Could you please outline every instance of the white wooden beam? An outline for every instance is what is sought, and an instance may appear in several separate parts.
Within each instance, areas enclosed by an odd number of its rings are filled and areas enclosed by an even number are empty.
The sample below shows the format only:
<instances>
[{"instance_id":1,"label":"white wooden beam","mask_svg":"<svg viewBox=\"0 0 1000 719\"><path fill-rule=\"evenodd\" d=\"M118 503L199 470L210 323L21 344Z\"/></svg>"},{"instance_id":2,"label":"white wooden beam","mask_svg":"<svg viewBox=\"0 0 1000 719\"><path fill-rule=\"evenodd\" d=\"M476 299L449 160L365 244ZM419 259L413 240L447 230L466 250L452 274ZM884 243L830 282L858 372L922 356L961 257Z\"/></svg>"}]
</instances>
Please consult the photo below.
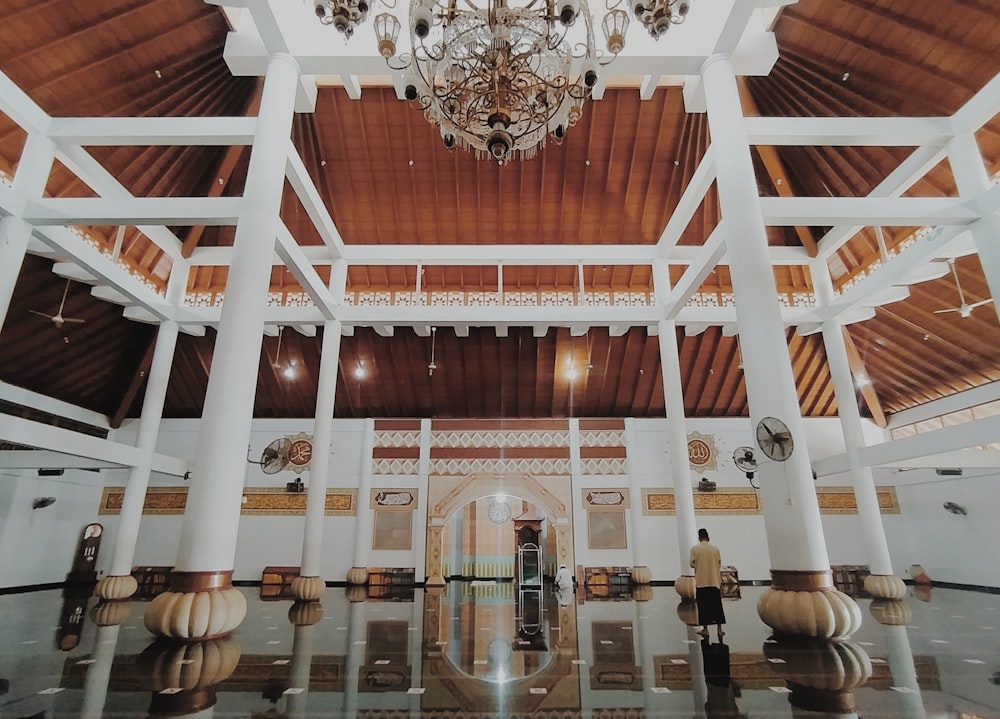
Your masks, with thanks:
<instances>
[{"instance_id":1,"label":"white wooden beam","mask_svg":"<svg viewBox=\"0 0 1000 719\"><path fill-rule=\"evenodd\" d=\"M977 131L1000 113L1000 73L998 73L960 109L952 116L952 129L957 134Z\"/></svg>"},{"instance_id":2,"label":"white wooden beam","mask_svg":"<svg viewBox=\"0 0 1000 719\"><path fill-rule=\"evenodd\" d=\"M996 381L966 390L901 411L888 415L888 425L890 429L911 424L996 401L1000 399L1000 381ZM994 441L1000 441L999 437Z\"/></svg>"},{"instance_id":3,"label":"white wooden beam","mask_svg":"<svg viewBox=\"0 0 1000 719\"><path fill-rule=\"evenodd\" d=\"M945 146L927 146L916 149L892 172L869 193L868 198L887 197L898 197L913 186L937 165L946 155ZM833 227L817 244L817 257L823 259L828 258L862 229L863 225L852 224Z\"/></svg>"},{"instance_id":4,"label":"white wooden beam","mask_svg":"<svg viewBox=\"0 0 1000 719\"><path fill-rule=\"evenodd\" d=\"M50 118L31 98L4 73L0 72L0 111L11 119L23 129L29 132L39 132L43 134L47 131Z\"/></svg>"},{"instance_id":5,"label":"white wooden beam","mask_svg":"<svg viewBox=\"0 0 1000 719\"><path fill-rule=\"evenodd\" d=\"M707 277L717 265L719 261L726 251L725 243L726 237L724 223L720 223L713 231L704 245L701 249L699 260L691 264L671 290L665 305L665 318L669 320L675 319L683 307L697 291Z\"/></svg>"},{"instance_id":6,"label":"white wooden beam","mask_svg":"<svg viewBox=\"0 0 1000 719\"><path fill-rule=\"evenodd\" d=\"M25 407L33 408L46 413L70 419L99 428L108 429L110 425L107 416L24 388L0 382L0 398L8 402Z\"/></svg>"},{"instance_id":7,"label":"white wooden beam","mask_svg":"<svg viewBox=\"0 0 1000 719\"><path fill-rule=\"evenodd\" d=\"M929 143L946 143L952 135L950 117L909 118L891 117L746 117L745 121L750 143L756 145L785 146L920 146Z\"/></svg>"},{"instance_id":8,"label":"white wooden beam","mask_svg":"<svg viewBox=\"0 0 1000 719\"><path fill-rule=\"evenodd\" d=\"M122 184L82 147L70 146L57 150L57 159L61 162L83 182L102 197L130 198L134 196ZM154 225L138 225L138 229L176 262L182 261L182 243L167 227Z\"/></svg>"},{"instance_id":9,"label":"white wooden beam","mask_svg":"<svg viewBox=\"0 0 1000 719\"><path fill-rule=\"evenodd\" d=\"M35 225L144 225L148 224L168 226L203 225L236 225L243 202L242 197L155 197L148 198L43 198L27 202L24 211L24 220Z\"/></svg>"},{"instance_id":10,"label":"white wooden beam","mask_svg":"<svg viewBox=\"0 0 1000 719\"><path fill-rule=\"evenodd\" d=\"M286 167L286 177L320 236L335 259L343 257L345 253L345 246L320 194L293 144L289 140Z\"/></svg>"},{"instance_id":11,"label":"white wooden beam","mask_svg":"<svg viewBox=\"0 0 1000 719\"><path fill-rule=\"evenodd\" d=\"M284 261L287 268L321 311L327 320L337 319L335 301L325 282L321 279L315 269L308 261L302 252L300 247L283 222L279 222L279 226L276 236L276 252Z\"/></svg>"},{"instance_id":12,"label":"white wooden beam","mask_svg":"<svg viewBox=\"0 0 1000 719\"><path fill-rule=\"evenodd\" d=\"M966 201L948 198L909 197L889 198L765 197L760 199L765 224L770 226L821 225L862 225L907 226L968 225L980 218L979 213L968 206Z\"/></svg>"},{"instance_id":13,"label":"white wooden beam","mask_svg":"<svg viewBox=\"0 0 1000 719\"><path fill-rule=\"evenodd\" d=\"M71 229L60 227L36 227L33 232L35 236L93 276L123 295L131 302L144 308L152 314L156 320L173 319L176 313L168 301L134 276L129 271L96 248L83 240Z\"/></svg>"},{"instance_id":14,"label":"white wooden beam","mask_svg":"<svg viewBox=\"0 0 1000 719\"><path fill-rule=\"evenodd\" d=\"M648 265L660 257L658 249L651 245L562 245L545 243L536 245L352 245L345 248L344 259L352 266L376 265L477 266L576 266L580 264L594 266ZM235 250L230 246L196 247L189 260L192 266L225 266L231 264ZM802 266L810 264L811 259L804 248L797 246L772 246L767 249L771 264L777 266ZM702 245L678 245L673 247L666 261L673 265L688 265L701 261ZM326 245L301 246L302 253L312 266L329 266L335 261ZM285 264L275 252L272 262L275 266ZM729 261L724 255L718 264L727 265Z\"/></svg>"},{"instance_id":15,"label":"white wooden beam","mask_svg":"<svg viewBox=\"0 0 1000 719\"><path fill-rule=\"evenodd\" d=\"M22 445L116 464L127 467L136 466L144 461L145 452L132 446L17 417L6 415L0 415L0 439ZM181 476L189 469L186 460L157 454L154 458L154 470L174 475Z\"/></svg>"},{"instance_id":16,"label":"white wooden beam","mask_svg":"<svg viewBox=\"0 0 1000 719\"><path fill-rule=\"evenodd\" d=\"M897 465L928 457L993 443L1000 437L1000 414L991 417L940 429L865 447L859 449L859 458L863 466ZM814 462L813 467L819 477L847 471L846 455L839 454Z\"/></svg>"},{"instance_id":17,"label":"white wooden beam","mask_svg":"<svg viewBox=\"0 0 1000 719\"><path fill-rule=\"evenodd\" d=\"M89 117L83 118L62 117L50 119L49 137L59 145L102 146L216 146L249 145L253 143L257 117Z\"/></svg>"},{"instance_id":18,"label":"white wooden beam","mask_svg":"<svg viewBox=\"0 0 1000 719\"><path fill-rule=\"evenodd\" d=\"M713 151L711 146L709 146L685 189L657 243L658 255L665 258L669 256L716 178Z\"/></svg>"}]
</instances>

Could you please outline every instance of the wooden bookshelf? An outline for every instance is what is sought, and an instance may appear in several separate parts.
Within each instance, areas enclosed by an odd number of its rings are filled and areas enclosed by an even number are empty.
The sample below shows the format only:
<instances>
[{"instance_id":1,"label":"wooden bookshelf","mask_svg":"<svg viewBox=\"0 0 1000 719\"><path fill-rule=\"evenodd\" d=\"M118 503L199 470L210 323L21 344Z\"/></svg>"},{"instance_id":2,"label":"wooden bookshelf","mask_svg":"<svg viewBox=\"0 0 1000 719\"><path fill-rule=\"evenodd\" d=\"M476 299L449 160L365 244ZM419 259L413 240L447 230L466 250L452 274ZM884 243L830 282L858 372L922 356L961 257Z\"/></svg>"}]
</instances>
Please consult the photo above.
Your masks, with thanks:
<instances>
[{"instance_id":1,"label":"wooden bookshelf","mask_svg":"<svg viewBox=\"0 0 1000 719\"><path fill-rule=\"evenodd\" d=\"M136 579L138 586L133 599L150 599L162 593L168 589L170 579L172 571L172 566L134 566L131 575Z\"/></svg>"},{"instance_id":2,"label":"wooden bookshelf","mask_svg":"<svg viewBox=\"0 0 1000 719\"><path fill-rule=\"evenodd\" d=\"M864 589L864 579L870 575L870 569L868 565L831 565L833 583L837 589L852 597L861 598L868 598L868 594Z\"/></svg>"},{"instance_id":3,"label":"wooden bookshelf","mask_svg":"<svg viewBox=\"0 0 1000 719\"><path fill-rule=\"evenodd\" d=\"M741 598L741 594L739 582L738 571L734 566L725 566L721 568L721 579L720 592L723 599L737 599Z\"/></svg>"},{"instance_id":4,"label":"wooden bookshelf","mask_svg":"<svg viewBox=\"0 0 1000 719\"><path fill-rule=\"evenodd\" d=\"M415 569L411 567L407 568L391 568L378 567L369 569L368 580L368 599L403 601L413 600L415 585Z\"/></svg>"}]
</instances>

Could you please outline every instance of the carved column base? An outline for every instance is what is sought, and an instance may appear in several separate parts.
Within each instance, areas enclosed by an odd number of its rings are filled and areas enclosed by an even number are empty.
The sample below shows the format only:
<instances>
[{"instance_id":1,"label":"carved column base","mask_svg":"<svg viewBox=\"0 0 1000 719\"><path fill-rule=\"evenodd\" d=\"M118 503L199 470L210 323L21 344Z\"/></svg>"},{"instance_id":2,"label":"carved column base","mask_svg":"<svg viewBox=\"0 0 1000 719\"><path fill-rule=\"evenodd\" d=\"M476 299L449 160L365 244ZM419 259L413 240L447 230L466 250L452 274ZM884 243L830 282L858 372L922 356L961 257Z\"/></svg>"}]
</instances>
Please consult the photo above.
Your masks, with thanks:
<instances>
[{"instance_id":1,"label":"carved column base","mask_svg":"<svg viewBox=\"0 0 1000 719\"><path fill-rule=\"evenodd\" d=\"M231 586L232 570L217 572L173 572L170 590L156 597L149 605L144 616L144 624L151 633L187 642L200 642L227 636L243 621L247 612L246 600L242 593Z\"/></svg>"},{"instance_id":2,"label":"carved column base","mask_svg":"<svg viewBox=\"0 0 1000 719\"><path fill-rule=\"evenodd\" d=\"M138 587L137 580L130 575L118 576L120 575L110 575L99 580L95 588L94 594L101 599L111 600L126 599L130 598L136 591Z\"/></svg>"},{"instance_id":3,"label":"carved column base","mask_svg":"<svg viewBox=\"0 0 1000 719\"><path fill-rule=\"evenodd\" d=\"M288 614L288 618L291 623L296 626L310 626L314 625L322 619L324 615L324 610L322 605L316 601L296 601L289 609Z\"/></svg>"},{"instance_id":4,"label":"carved column base","mask_svg":"<svg viewBox=\"0 0 1000 719\"><path fill-rule=\"evenodd\" d=\"M830 571L806 571L772 570L772 586L762 594L757 603L758 616L777 633L792 636L832 639L844 638L854 633L861 626L861 612L854 600L847 595L833 588Z\"/></svg>"},{"instance_id":5,"label":"carved column base","mask_svg":"<svg viewBox=\"0 0 1000 719\"><path fill-rule=\"evenodd\" d=\"M349 585L363 585L367 584L369 573L367 567L352 567L347 573L346 578Z\"/></svg>"},{"instance_id":6,"label":"carved column base","mask_svg":"<svg viewBox=\"0 0 1000 719\"><path fill-rule=\"evenodd\" d=\"M326 587L325 581L321 577L315 576L297 576L292 580L291 587L291 594L298 600L308 602L314 602L319 600L325 591Z\"/></svg>"},{"instance_id":7,"label":"carved column base","mask_svg":"<svg viewBox=\"0 0 1000 719\"><path fill-rule=\"evenodd\" d=\"M856 707L853 689L865 684L872 675L871 660L861 647L850 642L830 642L799 638L785 638L764 645L764 657L777 663L774 669L786 682L790 690L789 701L793 706L816 712L822 712L825 716L853 714Z\"/></svg>"},{"instance_id":8,"label":"carved column base","mask_svg":"<svg viewBox=\"0 0 1000 719\"><path fill-rule=\"evenodd\" d=\"M894 575L876 575L872 574L864 579L864 588L866 592L876 599L893 600L900 600L906 595L906 587L903 581L898 577Z\"/></svg>"},{"instance_id":9,"label":"carved column base","mask_svg":"<svg viewBox=\"0 0 1000 719\"><path fill-rule=\"evenodd\" d=\"M652 573L648 566L642 565L632 567L631 572L631 578L633 583L637 585L649 585L652 580Z\"/></svg>"},{"instance_id":10,"label":"carved column base","mask_svg":"<svg viewBox=\"0 0 1000 719\"><path fill-rule=\"evenodd\" d=\"M696 591L695 576L685 575L680 577L675 581L674 588L678 595L686 602L695 600L696 596Z\"/></svg>"},{"instance_id":11,"label":"carved column base","mask_svg":"<svg viewBox=\"0 0 1000 719\"><path fill-rule=\"evenodd\" d=\"M194 644L173 645L156 642L140 654L138 662L140 671L148 675L153 693L149 713L176 716L190 715L204 710L216 704L215 686L231 676L238 664L241 656L241 646L232 639L220 639ZM160 693L167 689L173 689L172 693Z\"/></svg>"},{"instance_id":12,"label":"carved column base","mask_svg":"<svg viewBox=\"0 0 1000 719\"><path fill-rule=\"evenodd\" d=\"M90 614L91 618L97 626L112 626L119 625L128 620L131 614L131 608L132 602L128 600L112 600L108 601L102 600L93 607Z\"/></svg>"},{"instance_id":13,"label":"carved column base","mask_svg":"<svg viewBox=\"0 0 1000 719\"><path fill-rule=\"evenodd\" d=\"M890 600L876 599L870 603L869 610L872 616L881 624L891 626L904 626L910 623L912 619L912 611L904 601L898 600Z\"/></svg>"}]
</instances>

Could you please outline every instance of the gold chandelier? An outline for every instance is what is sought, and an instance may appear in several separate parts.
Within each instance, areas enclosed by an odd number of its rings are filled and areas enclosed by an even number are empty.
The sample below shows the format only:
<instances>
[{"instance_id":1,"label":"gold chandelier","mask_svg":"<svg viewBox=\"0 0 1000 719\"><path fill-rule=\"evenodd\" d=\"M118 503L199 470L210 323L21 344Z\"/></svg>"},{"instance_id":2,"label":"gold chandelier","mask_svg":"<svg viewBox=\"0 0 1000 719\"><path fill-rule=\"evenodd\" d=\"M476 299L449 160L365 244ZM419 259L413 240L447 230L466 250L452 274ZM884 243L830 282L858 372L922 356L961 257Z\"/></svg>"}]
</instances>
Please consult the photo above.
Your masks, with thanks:
<instances>
[{"instance_id":1,"label":"gold chandelier","mask_svg":"<svg viewBox=\"0 0 1000 719\"><path fill-rule=\"evenodd\" d=\"M506 0L488 0L484 8L469 0L412 0L410 9L411 53L395 58L400 22L387 12L373 19L380 52L392 69L404 71L405 97L422 109L427 120L438 127L446 148L462 147L502 163L514 158L530 159L549 139L560 143L568 129L581 118L583 103L591 94L601 66L611 61L623 47L628 18L624 9L610 9L603 23L610 57L600 58L595 48L592 18L586 0L531 0L517 7Z\"/></svg>"},{"instance_id":2,"label":"gold chandelier","mask_svg":"<svg viewBox=\"0 0 1000 719\"><path fill-rule=\"evenodd\" d=\"M512 159L530 159L550 140L558 144L581 117L584 103L591 95L601 68L611 63L624 48L629 19L626 6L657 40L670 26L684 21L690 0L605 0L608 8L601 24L608 53L595 48L594 22L586 0L486 0L483 7L475 0L411 0L409 16L410 52L395 56L401 24L394 14L384 12L373 18L378 50L391 69L404 72L404 96L422 110L426 119L439 128L443 143L449 150L459 146L502 164ZM318 18L350 36L367 15L369 0L313 0Z\"/></svg>"}]
</instances>

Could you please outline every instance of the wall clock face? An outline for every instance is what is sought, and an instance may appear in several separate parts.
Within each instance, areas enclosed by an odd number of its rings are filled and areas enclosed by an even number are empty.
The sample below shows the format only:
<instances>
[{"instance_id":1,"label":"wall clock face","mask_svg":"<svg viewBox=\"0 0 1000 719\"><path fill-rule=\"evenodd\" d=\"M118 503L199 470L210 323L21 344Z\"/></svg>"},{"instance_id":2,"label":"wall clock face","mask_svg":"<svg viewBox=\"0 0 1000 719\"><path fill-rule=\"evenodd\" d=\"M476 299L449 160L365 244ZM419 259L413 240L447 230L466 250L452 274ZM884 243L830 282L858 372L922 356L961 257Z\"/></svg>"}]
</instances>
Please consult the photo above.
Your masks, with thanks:
<instances>
[{"instance_id":1,"label":"wall clock face","mask_svg":"<svg viewBox=\"0 0 1000 719\"><path fill-rule=\"evenodd\" d=\"M765 417L758 424L756 430L756 438L758 445L767 457L773 460L782 462L788 459L792 454L794 445L790 431L783 421L773 417Z\"/></svg>"},{"instance_id":2,"label":"wall clock face","mask_svg":"<svg viewBox=\"0 0 1000 719\"><path fill-rule=\"evenodd\" d=\"M505 523L510 519L512 511L509 505L505 502L494 501L488 508L488 515L491 521L498 523Z\"/></svg>"}]
</instances>

